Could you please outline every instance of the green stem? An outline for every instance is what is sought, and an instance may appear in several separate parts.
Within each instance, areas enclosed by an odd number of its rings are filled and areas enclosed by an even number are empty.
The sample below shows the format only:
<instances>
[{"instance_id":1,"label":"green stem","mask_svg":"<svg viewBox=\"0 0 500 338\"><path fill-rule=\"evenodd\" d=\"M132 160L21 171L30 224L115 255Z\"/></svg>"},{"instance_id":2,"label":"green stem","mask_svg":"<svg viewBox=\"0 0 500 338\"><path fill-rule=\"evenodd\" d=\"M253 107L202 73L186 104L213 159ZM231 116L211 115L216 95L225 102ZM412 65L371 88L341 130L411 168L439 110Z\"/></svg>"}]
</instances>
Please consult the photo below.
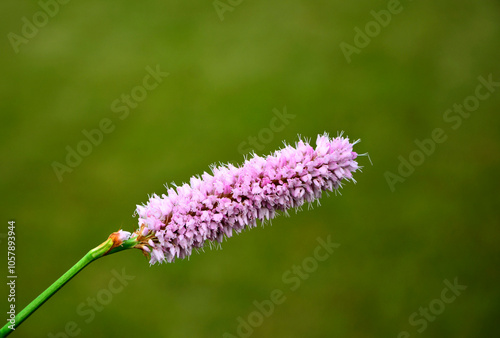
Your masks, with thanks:
<instances>
[{"instance_id":1,"label":"green stem","mask_svg":"<svg viewBox=\"0 0 500 338\"><path fill-rule=\"evenodd\" d=\"M13 325L9 320L0 330L0 337L6 337L43 304L70 280L85 267L92 262L103 256L134 247L138 242L134 239L130 239L122 242L121 245L113 247L114 245L114 240L111 235L107 240L97 247L91 250L81 259L65 273L50 286L15 316L15 322Z\"/></svg>"}]
</instances>

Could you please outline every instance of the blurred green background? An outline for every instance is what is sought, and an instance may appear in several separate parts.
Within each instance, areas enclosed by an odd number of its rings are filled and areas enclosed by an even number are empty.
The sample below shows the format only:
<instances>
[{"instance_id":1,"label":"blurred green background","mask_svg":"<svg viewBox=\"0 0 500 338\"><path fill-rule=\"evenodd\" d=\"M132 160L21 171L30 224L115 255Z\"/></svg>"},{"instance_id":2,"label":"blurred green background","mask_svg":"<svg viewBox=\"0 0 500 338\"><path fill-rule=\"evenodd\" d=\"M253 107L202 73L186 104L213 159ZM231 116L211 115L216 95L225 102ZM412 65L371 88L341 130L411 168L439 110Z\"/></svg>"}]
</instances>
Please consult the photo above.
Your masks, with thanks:
<instances>
[{"instance_id":1,"label":"blurred green background","mask_svg":"<svg viewBox=\"0 0 500 338\"><path fill-rule=\"evenodd\" d=\"M498 184L500 87L478 105L458 128L442 115L474 94L481 76L500 81L500 3L496 1L401 1L399 11L378 33L372 12L388 9L388 1L220 1L218 14L213 2L157 1L73 1L46 9L55 15L48 17L36 1L9 1L0 3L0 82L1 216L0 233L6 233L8 219L17 221L17 308L22 308L87 252L119 228L132 231L136 228L135 205L146 202L149 194L165 192L164 183L185 181L217 162L241 163L249 137L260 139L259 154L267 154L301 135L315 139L317 133L343 131L352 139L362 139L354 148L360 153L369 152L373 166L365 156L358 159L364 169L339 194L323 198L320 207L276 219L271 226L248 231L223 243L222 250L210 250L175 263L151 267L140 252L132 250L102 259L89 266L16 330L12 337L223 337L226 332L238 337L238 316L247 320L256 309L254 302L269 299L273 289L281 289L287 299L253 329L251 337L491 337L499 335L500 298ZM330 237L341 246L293 291L282 275L314 253L318 239ZM400 155L406 160L417 148L414 140L428 139L436 128L442 128L448 138L390 190L386 175L399 175ZM60 181L53 168L54 161L66 165L67 148L76 149L85 138L83 131L96 129L104 119L114 127ZM370 41L347 59L340 48L341 42L355 46L355 26L364 31L366 24L373 29ZM131 92L146 97L125 117L110 105ZM157 66L168 74L154 90L140 90L147 70ZM441 309L441 292L455 279L468 288ZM120 292L109 293L114 270L134 277ZM284 111L293 116L282 130L269 133L275 110ZM7 277L5 236L1 241L3 274ZM431 305L437 315L425 319L418 311ZM2 281L2 314L7 310L7 287ZM93 311L88 301L96 296L102 300ZM34 15L40 27L30 30Z\"/></svg>"}]
</instances>

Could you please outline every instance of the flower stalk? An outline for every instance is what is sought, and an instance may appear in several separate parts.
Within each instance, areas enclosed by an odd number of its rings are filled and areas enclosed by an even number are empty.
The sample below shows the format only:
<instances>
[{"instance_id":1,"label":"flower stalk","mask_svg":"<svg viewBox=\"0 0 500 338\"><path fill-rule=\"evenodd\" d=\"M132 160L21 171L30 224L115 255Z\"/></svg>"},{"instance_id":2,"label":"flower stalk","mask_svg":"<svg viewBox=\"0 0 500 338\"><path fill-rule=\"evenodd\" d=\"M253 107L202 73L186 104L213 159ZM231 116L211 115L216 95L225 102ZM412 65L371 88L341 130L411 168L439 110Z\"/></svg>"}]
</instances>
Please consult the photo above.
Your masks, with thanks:
<instances>
[{"instance_id":1,"label":"flower stalk","mask_svg":"<svg viewBox=\"0 0 500 338\"><path fill-rule=\"evenodd\" d=\"M22 310L16 315L13 322L9 321L0 329L0 337L6 337L13 331L42 305L69 281L88 265L92 262L106 255L132 248L137 245L137 240L134 238L129 238L129 233L120 230L111 234L106 241L91 250L65 273L43 292Z\"/></svg>"}]
</instances>

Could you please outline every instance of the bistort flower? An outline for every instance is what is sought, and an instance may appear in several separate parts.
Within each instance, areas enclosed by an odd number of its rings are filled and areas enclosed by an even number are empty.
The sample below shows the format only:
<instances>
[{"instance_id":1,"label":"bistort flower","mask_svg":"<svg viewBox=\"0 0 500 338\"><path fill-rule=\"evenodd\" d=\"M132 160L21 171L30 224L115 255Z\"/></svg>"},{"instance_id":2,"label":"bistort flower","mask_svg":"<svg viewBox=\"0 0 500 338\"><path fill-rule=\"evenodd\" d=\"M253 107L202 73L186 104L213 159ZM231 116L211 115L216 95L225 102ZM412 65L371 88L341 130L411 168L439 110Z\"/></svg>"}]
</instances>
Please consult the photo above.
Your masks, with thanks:
<instances>
[{"instance_id":1,"label":"bistort flower","mask_svg":"<svg viewBox=\"0 0 500 338\"><path fill-rule=\"evenodd\" d=\"M169 188L167 194L151 196L147 205L137 205L139 229L130 237L139 243L135 247L141 249L146 256L150 258L150 263L171 261L189 256L194 248L202 248L206 243L219 242L246 228L252 228L256 226L259 219L263 224L276 216L277 212L286 213L288 209L296 208L319 199L324 191L332 191L338 189L344 180L354 180L352 173L359 169L356 159L358 154L352 150L356 142L350 143L348 139L341 136L331 139L326 134L317 136L316 149L301 139L296 143L295 147L287 146L266 157L254 155L239 167L229 164L212 168L212 174L205 173L191 177L190 182L174 188Z\"/></svg>"},{"instance_id":2,"label":"bistort flower","mask_svg":"<svg viewBox=\"0 0 500 338\"><path fill-rule=\"evenodd\" d=\"M86 266L97 259L114 253L133 248L140 249L149 260L151 264L171 261L189 256L193 250L201 248L208 243L220 243L224 238L256 226L259 219L263 224L276 216L279 211L285 213L292 208L298 208L307 202L311 203L322 196L323 191L332 191L338 189L344 180L354 180L351 174L359 169L356 159L358 155L353 150L353 146L356 142L351 143L341 135L336 138L330 139L327 134L318 136L315 148L300 139L294 147L288 146L264 158L255 154L240 167L236 167L231 164L212 168L212 174L205 173L199 177L191 177L189 184L168 189L167 195L152 195L146 205L137 206L136 211L139 217L139 228L133 233L121 230L114 232L102 243L90 251L19 313L10 318L0 330L0 336L5 337L14 330L63 286Z\"/></svg>"}]
</instances>

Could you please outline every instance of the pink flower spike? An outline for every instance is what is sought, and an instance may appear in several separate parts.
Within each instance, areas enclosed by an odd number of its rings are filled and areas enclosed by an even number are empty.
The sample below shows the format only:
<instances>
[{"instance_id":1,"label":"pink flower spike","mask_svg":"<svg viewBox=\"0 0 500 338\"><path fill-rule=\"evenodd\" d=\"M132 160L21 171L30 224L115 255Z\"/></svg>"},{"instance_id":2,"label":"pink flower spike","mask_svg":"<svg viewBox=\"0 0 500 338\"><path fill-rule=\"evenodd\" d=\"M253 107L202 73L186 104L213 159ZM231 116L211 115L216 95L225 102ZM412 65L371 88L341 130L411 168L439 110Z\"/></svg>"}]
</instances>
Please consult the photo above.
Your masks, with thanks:
<instances>
[{"instance_id":1,"label":"pink flower spike","mask_svg":"<svg viewBox=\"0 0 500 338\"><path fill-rule=\"evenodd\" d=\"M177 258L189 257L193 249L202 248L208 242L219 242L246 228L254 228L258 219L262 222L273 219L279 211L286 213L288 209L297 208L308 202L313 202L322 196L323 191L332 191L338 189L343 181L355 181L351 175L360 168L355 160L358 155L353 150L353 143L341 135L332 139L326 134L317 136L316 149L300 138L294 147L289 145L266 157L255 155L238 168L230 164L212 168L212 175L204 173L199 177L191 177L190 184L185 184L169 189L167 194L161 196L153 195L145 206L137 206L139 228L135 233L142 245L151 247L150 263L172 262ZM124 239L129 237L129 233L123 232Z\"/></svg>"}]
</instances>

